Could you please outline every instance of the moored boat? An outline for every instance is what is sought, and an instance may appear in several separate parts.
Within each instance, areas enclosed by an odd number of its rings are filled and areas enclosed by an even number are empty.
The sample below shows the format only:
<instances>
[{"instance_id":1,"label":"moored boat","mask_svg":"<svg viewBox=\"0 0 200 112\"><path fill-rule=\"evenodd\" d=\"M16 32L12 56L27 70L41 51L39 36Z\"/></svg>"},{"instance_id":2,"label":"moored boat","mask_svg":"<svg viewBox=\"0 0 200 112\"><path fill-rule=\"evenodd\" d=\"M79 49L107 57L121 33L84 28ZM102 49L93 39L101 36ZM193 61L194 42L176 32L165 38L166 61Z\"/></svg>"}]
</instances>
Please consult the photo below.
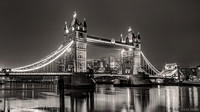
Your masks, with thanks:
<instances>
[{"instance_id":1,"label":"moored boat","mask_svg":"<svg viewBox=\"0 0 200 112\"><path fill-rule=\"evenodd\" d=\"M188 81L184 81L180 84L182 85L187 86L200 86L200 80L186 80Z\"/></svg>"},{"instance_id":2,"label":"moored boat","mask_svg":"<svg viewBox=\"0 0 200 112\"><path fill-rule=\"evenodd\" d=\"M149 75L144 74L146 73L139 72L138 74L132 75L125 75L123 76L127 78L121 78L115 79L114 84L114 86L152 86L152 83L148 76Z\"/></svg>"}]
</instances>

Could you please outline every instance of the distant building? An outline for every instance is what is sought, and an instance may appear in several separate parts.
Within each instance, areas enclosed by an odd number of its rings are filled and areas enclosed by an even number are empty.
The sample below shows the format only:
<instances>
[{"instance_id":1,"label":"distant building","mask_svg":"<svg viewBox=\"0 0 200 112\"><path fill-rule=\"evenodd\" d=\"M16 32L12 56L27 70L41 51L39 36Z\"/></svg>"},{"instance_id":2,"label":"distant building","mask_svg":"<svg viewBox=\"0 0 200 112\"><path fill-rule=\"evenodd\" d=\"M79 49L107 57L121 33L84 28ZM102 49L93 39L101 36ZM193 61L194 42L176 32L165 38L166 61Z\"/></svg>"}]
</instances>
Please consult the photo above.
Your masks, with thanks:
<instances>
[{"instance_id":1,"label":"distant building","mask_svg":"<svg viewBox=\"0 0 200 112\"><path fill-rule=\"evenodd\" d=\"M197 77L200 78L200 65L198 66L197 67Z\"/></svg>"},{"instance_id":2,"label":"distant building","mask_svg":"<svg viewBox=\"0 0 200 112\"><path fill-rule=\"evenodd\" d=\"M101 59L94 59L94 68L98 68L103 67L103 61L102 63Z\"/></svg>"},{"instance_id":3,"label":"distant building","mask_svg":"<svg viewBox=\"0 0 200 112\"><path fill-rule=\"evenodd\" d=\"M115 74L119 73L120 64L119 64L120 62L121 61L113 56L108 56L110 57L104 57L100 59L88 59L87 62L87 67L88 67L94 70L95 73L111 73Z\"/></svg>"},{"instance_id":4,"label":"distant building","mask_svg":"<svg viewBox=\"0 0 200 112\"><path fill-rule=\"evenodd\" d=\"M181 71L185 75L186 79L189 79L190 76L198 76L198 73L200 78L200 70L198 71L198 67L190 67L190 68L181 68ZM199 72L199 73L198 72Z\"/></svg>"},{"instance_id":5,"label":"distant building","mask_svg":"<svg viewBox=\"0 0 200 112\"><path fill-rule=\"evenodd\" d=\"M109 65L111 69L113 69L117 67L118 67L117 59L115 57L111 56L109 58Z\"/></svg>"},{"instance_id":6,"label":"distant building","mask_svg":"<svg viewBox=\"0 0 200 112\"><path fill-rule=\"evenodd\" d=\"M102 63L101 59L94 59L94 67L93 68L95 73L102 73L106 70L105 69L103 66L103 61Z\"/></svg>"},{"instance_id":7,"label":"distant building","mask_svg":"<svg viewBox=\"0 0 200 112\"><path fill-rule=\"evenodd\" d=\"M103 66L105 69L109 68L109 60L106 56L105 58L101 58L102 63L103 61Z\"/></svg>"},{"instance_id":8,"label":"distant building","mask_svg":"<svg viewBox=\"0 0 200 112\"><path fill-rule=\"evenodd\" d=\"M88 59L87 62L87 67L92 68L94 68L94 60L92 59Z\"/></svg>"},{"instance_id":9,"label":"distant building","mask_svg":"<svg viewBox=\"0 0 200 112\"><path fill-rule=\"evenodd\" d=\"M190 67L190 75L195 76L197 76L197 68L196 67L192 67L191 69Z\"/></svg>"},{"instance_id":10,"label":"distant building","mask_svg":"<svg viewBox=\"0 0 200 112\"><path fill-rule=\"evenodd\" d=\"M180 69L183 74L185 75L186 79L189 79L190 73L190 69L188 68L182 68Z\"/></svg>"}]
</instances>

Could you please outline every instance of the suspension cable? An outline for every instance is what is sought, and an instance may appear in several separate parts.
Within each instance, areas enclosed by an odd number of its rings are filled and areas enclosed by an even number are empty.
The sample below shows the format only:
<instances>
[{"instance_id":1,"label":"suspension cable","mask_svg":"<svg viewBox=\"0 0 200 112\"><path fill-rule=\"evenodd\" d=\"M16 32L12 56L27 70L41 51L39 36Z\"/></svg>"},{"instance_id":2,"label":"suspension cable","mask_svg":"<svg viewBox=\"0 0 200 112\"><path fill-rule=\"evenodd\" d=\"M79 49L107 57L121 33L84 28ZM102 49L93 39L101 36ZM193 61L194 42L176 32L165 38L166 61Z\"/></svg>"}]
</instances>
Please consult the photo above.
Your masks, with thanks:
<instances>
[{"instance_id":1,"label":"suspension cable","mask_svg":"<svg viewBox=\"0 0 200 112\"><path fill-rule=\"evenodd\" d=\"M62 45L58 48L59 49L51 53L47 56L46 56L40 60L36 62L29 65L24 66L16 68L13 68L13 70L17 69L21 69L29 67L37 64L44 61L49 59L54 56L58 53L62 51L64 49L60 49L63 48L63 45Z\"/></svg>"},{"instance_id":2,"label":"suspension cable","mask_svg":"<svg viewBox=\"0 0 200 112\"><path fill-rule=\"evenodd\" d=\"M143 58L150 68L157 74L161 71L159 71L148 61L148 60L143 53L142 51L141 54Z\"/></svg>"},{"instance_id":3,"label":"suspension cable","mask_svg":"<svg viewBox=\"0 0 200 112\"><path fill-rule=\"evenodd\" d=\"M19 72L24 72L31 71L42 68L43 67L44 67L57 59L62 55L70 48L73 43L73 41L72 41L68 44L67 45L67 46L62 49L61 48L61 52L60 50L58 54L57 52L57 54L54 58L50 60L46 60L42 62L38 65L35 66L37 67L33 66L32 68L30 67L29 66L26 70L26 68L22 69L12 69L12 71Z\"/></svg>"}]
</instances>

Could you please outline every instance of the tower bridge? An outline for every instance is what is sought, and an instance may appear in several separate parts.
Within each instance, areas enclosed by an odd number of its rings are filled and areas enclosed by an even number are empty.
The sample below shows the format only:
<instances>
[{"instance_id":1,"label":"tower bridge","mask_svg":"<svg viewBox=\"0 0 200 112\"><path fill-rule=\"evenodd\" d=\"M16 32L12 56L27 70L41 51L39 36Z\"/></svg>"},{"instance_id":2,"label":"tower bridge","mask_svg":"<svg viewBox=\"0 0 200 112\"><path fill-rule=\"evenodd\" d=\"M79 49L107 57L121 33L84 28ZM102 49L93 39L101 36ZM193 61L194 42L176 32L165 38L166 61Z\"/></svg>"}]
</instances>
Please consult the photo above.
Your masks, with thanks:
<instances>
[{"instance_id":1,"label":"tower bridge","mask_svg":"<svg viewBox=\"0 0 200 112\"><path fill-rule=\"evenodd\" d=\"M4 75L4 74L8 73L14 75L24 75L29 73L29 75L71 75L75 73L86 73L87 71L87 66L86 62L87 58L87 49L88 45L94 45L107 48L113 48L120 49L121 71L122 71L121 75L134 75L139 73L137 72L143 72L151 76L159 75L162 73L156 69L145 56L142 51L141 48L141 38L139 33L136 35L133 30L129 26L127 36L123 36L121 33L120 40L121 41L118 41L114 39L109 39L97 36L89 35L87 31L87 24L85 18L81 23L77 17L77 15L75 11L72 21L69 24L65 21L64 34L65 39L64 42L59 48L40 60L34 63L20 67L8 69L4 68L0 68L1 72L0 74Z\"/></svg>"}]
</instances>

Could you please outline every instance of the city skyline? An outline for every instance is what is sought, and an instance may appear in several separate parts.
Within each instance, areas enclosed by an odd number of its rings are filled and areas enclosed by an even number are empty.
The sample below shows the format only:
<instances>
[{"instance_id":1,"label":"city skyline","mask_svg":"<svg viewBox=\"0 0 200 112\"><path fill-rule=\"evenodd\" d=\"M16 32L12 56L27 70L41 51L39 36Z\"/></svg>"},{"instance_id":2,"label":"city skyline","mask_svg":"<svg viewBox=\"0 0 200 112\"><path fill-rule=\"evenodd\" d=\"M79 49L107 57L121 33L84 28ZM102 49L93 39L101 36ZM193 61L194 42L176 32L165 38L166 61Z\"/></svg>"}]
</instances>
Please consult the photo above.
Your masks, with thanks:
<instances>
[{"instance_id":1,"label":"city skyline","mask_svg":"<svg viewBox=\"0 0 200 112\"><path fill-rule=\"evenodd\" d=\"M175 62L184 67L195 66L199 65L200 61L200 54L199 50L200 46L199 41L200 32L199 9L199 1L187 1L189 0L175 1L171 0L162 2L157 0L147 1L142 0L126 1L121 2L117 1L113 2L109 1L92 1L88 0L84 1L49 1L29 1L21 0L20 2L12 1L1 1L0 4L1 12L0 25L0 37L1 41L0 48L1 52L0 57L0 67L17 67L32 63L42 58L59 47L59 45L63 43L64 39L64 21L71 22L73 12L76 11L81 20L86 19L88 26L88 34L104 37L110 39L114 38L114 39L119 40L120 34L127 35L128 26L131 26L135 33L140 32L142 43L142 50L151 62L154 65L159 68L163 67L165 63ZM89 46L88 58L94 58L99 56L120 54L117 51L108 49ZM101 49L101 53L97 52Z\"/></svg>"}]
</instances>

